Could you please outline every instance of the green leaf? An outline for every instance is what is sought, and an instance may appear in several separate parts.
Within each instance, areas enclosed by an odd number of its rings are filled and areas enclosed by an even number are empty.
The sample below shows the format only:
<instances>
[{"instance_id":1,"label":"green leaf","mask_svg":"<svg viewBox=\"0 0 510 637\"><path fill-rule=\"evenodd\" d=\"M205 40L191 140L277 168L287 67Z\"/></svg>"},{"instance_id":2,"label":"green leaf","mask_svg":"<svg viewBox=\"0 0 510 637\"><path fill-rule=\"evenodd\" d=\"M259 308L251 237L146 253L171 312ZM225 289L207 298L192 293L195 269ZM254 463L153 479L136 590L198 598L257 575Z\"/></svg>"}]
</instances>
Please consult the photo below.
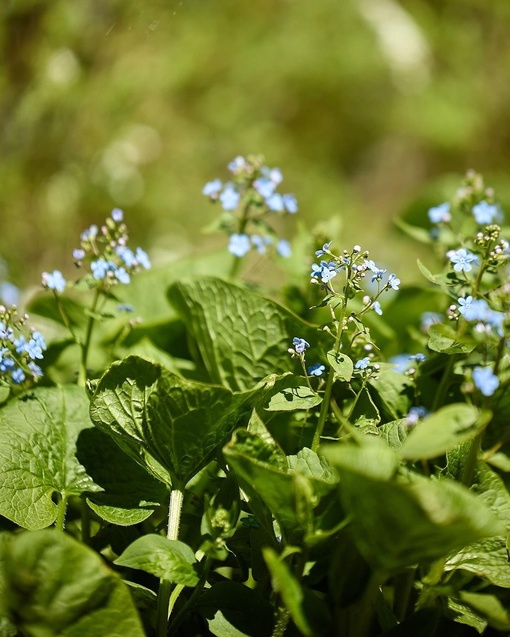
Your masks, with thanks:
<instances>
[{"instance_id":1,"label":"green leaf","mask_svg":"<svg viewBox=\"0 0 510 637\"><path fill-rule=\"evenodd\" d=\"M312 391L308 385L304 384L301 377L285 377L285 387L281 390L273 395L265 409L268 411L291 411L311 409L322 402L322 397Z\"/></svg>"},{"instance_id":2,"label":"green leaf","mask_svg":"<svg viewBox=\"0 0 510 637\"><path fill-rule=\"evenodd\" d=\"M99 516L110 523L124 526L136 524L148 518L160 504L168 503L168 489L158 480L154 478L117 445L111 437L97 428L92 428L81 432L77 445L77 457L95 483L104 490L99 493L89 494L87 498L88 505Z\"/></svg>"},{"instance_id":3,"label":"green leaf","mask_svg":"<svg viewBox=\"0 0 510 637\"><path fill-rule=\"evenodd\" d=\"M0 513L20 526L34 530L52 525L57 516L58 507L52 499L56 495L65 500L72 495L79 495L84 492L99 490L75 456L78 435L84 430L92 427L88 412L89 402L83 389L73 386L67 386L60 388L38 388L20 398L11 401L0 410Z\"/></svg>"},{"instance_id":4,"label":"green leaf","mask_svg":"<svg viewBox=\"0 0 510 637\"><path fill-rule=\"evenodd\" d=\"M209 462L215 452L228 438L233 430L243 419L243 415L252 409L246 403L254 397L250 394L234 394L226 388L193 382L180 378L162 367L138 357L133 356L111 366L101 379L91 402L91 416L94 423L99 429L111 436L119 446L157 478L167 485L171 483L177 488L182 487Z\"/></svg>"},{"instance_id":5,"label":"green leaf","mask_svg":"<svg viewBox=\"0 0 510 637\"><path fill-rule=\"evenodd\" d=\"M206 620L211 633L218 637L266 637L271 634L273 625L273 607L257 592L239 583L228 581L220 581L202 593L197 604L197 609Z\"/></svg>"},{"instance_id":6,"label":"green leaf","mask_svg":"<svg viewBox=\"0 0 510 637\"><path fill-rule=\"evenodd\" d=\"M486 580L495 585L505 588L510 588L510 566L508 562L508 554L505 537L494 537L470 545L459 552L449 557L445 565L445 571L448 571L460 569L474 574L481 578Z\"/></svg>"},{"instance_id":7,"label":"green leaf","mask_svg":"<svg viewBox=\"0 0 510 637\"><path fill-rule=\"evenodd\" d=\"M360 551L375 568L384 572L390 572L417 563L436 559L473 542L501 534L505 530L480 499L464 487L450 480L433 481L411 473L400 476L394 473L398 464L396 454L376 439L359 446L344 444L329 445L323 453L340 474L340 494L346 510L352 517L352 535Z\"/></svg>"},{"instance_id":8,"label":"green leaf","mask_svg":"<svg viewBox=\"0 0 510 637\"><path fill-rule=\"evenodd\" d=\"M237 286L218 279L205 277L176 283L168 290L168 299L177 310L196 341L202 358L212 382L242 391L252 387L255 382L274 372L290 371L295 367L287 351L294 336L306 338L311 330L310 326L278 304Z\"/></svg>"},{"instance_id":9,"label":"green leaf","mask_svg":"<svg viewBox=\"0 0 510 637\"><path fill-rule=\"evenodd\" d=\"M375 393L374 401L386 412L391 419L396 419L401 418L407 414L411 405L413 383L409 377L395 371L392 365L381 364L376 379L371 379L369 382L372 392Z\"/></svg>"},{"instance_id":10,"label":"green leaf","mask_svg":"<svg viewBox=\"0 0 510 637\"><path fill-rule=\"evenodd\" d=\"M196 561L193 551L187 544L177 540L170 540L165 537L154 534L149 534L141 537L130 544L127 548L115 561L115 565L141 570L173 583L193 587L198 584L199 578L195 567Z\"/></svg>"},{"instance_id":11,"label":"green leaf","mask_svg":"<svg viewBox=\"0 0 510 637\"><path fill-rule=\"evenodd\" d=\"M412 238L422 243L427 244L431 244L433 241L429 230L416 226L409 224L403 220L398 217L395 221L396 226L406 234Z\"/></svg>"},{"instance_id":12,"label":"green leaf","mask_svg":"<svg viewBox=\"0 0 510 637\"><path fill-rule=\"evenodd\" d=\"M385 424L378 427L378 431L382 439L393 449L399 449L404 443L408 435L409 427L406 423L406 419L399 419Z\"/></svg>"},{"instance_id":13,"label":"green leaf","mask_svg":"<svg viewBox=\"0 0 510 637\"><path fill-rule=\"evenodd\" d=\"M327 472L309 457L294 458L290 460L293 470L289 469L287 459L278 448L267 443L261 438L243 430L235 431L233 438L223 449L226 460L244 482L241 488L249 494L260 497L278 521L288 540L296 543L302 540L305 534L313 532L313 509L317 506L320 496L333 488L333 480ZM322 477L310 477L311 465ZM304 465L303 472L299 471L299 463Z\"/></svg>"},{"instance_id":14,"label":"green leaf","mask_svg":"<svg viewBox=\"0 0 510 637\"><path fill-rule=\"evenodd\" d=\"M458 599L454 599L451 597L447 597L447 605L445 611L445 615L449 618L458 623L473 627L479 634L483 634L488 624L486 620L482 616L467 605L459 602Z\"/></svg>"},{"instance_id":15,"label":"green leaf","mask_svg":"<svg viewBox=\"0 0 510 637\"><path fill-rule=\"evenodd\" d=\"M459 337L453 328L448 325L439 324L435 324L430 326L428 333L429 335L428 347L434 351L449 354L457 354L470 353L476 348L476 342L467 337Z\"/></svg>"},{"instance_id":16,"label":"green leaf","mask_svg":"<svg viewBox=\"0 0 510 637\"><path fill-rule=\"evenodd\" d=\"M472 608L475 612L483 617L487 621L489 625L499 630L504 631L510 630L510 616L498 598L494 595L475 593L461 590L458 594L460 601Z\"/></svg>"},{"instance_id":17,"label":"green leaf","mask_svg":"<svg viewBox=\"0 0 510 637\"><path fill-rule=\"evenodd\" d=\"M274 591L279 593L287 610L289 611L294 622L302 634L306 637L311 637L315 634L304 611L304 594L300 583L294 576L284 561L280 559L276 552L267 547L263 549L263 555L271 575L272 585Z\"/></svg>"},{"instance_id":18,"label":"green leaf","mask_svg":"<svg viewBox=\"0 0 510 637\"><path fill-rule=\"evenodd\" d=\"M10 538L3 556L3 572L6 582L6 588L2 603L7 615L24 635L35 637L58 635L62 637L96 637L103 634L112 637L143 637L144 633L128 589L116 573L106 567L103 559L87 547L65 534L50 529L36 532L25 532Z\"/></svg>"},{"instance_id":19,"label":"green leaf","mask_svg":"<svg viewBox=\"0 0 510 637\"><path fill-rule=\"evenodd\" d=\"M335 352L333 349L327 352L327 358L328 362L335 373L335 377L339 380L349 382L352 377L354 367L353 366L353 361L346 355L340 352Z\"/></svg>"},{"instance_id":20,"label":"green leaf","mask_svg":"<svg viewBox=\"0 0 510 637\"><path fill-rule=\"evenodd\" d=\"M473 438L485 429L491 417L490 412L480 412L474 406L461 403L445 406L413 427L399 451L401 457L408 460L429 459L435 458L464 442Z\"/></svg>"}]
</instances>

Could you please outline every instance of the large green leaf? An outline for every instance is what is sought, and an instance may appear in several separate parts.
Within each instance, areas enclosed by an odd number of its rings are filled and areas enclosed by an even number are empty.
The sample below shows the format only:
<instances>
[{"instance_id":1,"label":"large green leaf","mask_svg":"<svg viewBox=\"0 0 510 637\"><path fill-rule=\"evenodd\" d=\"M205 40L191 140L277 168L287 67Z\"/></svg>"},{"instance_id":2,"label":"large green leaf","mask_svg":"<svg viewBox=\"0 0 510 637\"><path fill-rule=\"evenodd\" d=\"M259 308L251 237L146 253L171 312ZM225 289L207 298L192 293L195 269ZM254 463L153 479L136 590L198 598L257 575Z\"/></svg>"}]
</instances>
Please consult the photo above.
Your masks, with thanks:
<instances>
[{"instance_id":1,"label":"large green leaf","mask_svg":"<svg viewBox=\"0 0 510 637\"><path fill-rule=\"evenodd\" d=\"M205 277L176 283L168 289L168 298L181 316L196 342L212 382L222 384L234 390L246 390L259 380L270 374L293 370L294 366L287 351L294 336L307 338L312 328L279 304L219 279Z\"/></svg>"},{"instance_id":2,"label":"large green leaf","mask_svg":"<svg viewBox=\"0 0 510 637\"><path fill-rule=\"evenodd\" d=\"M332 489L336 481L335 477L310 449L307 454L292 457L288 460L278 449L266 442L261 437L239 429L223 450L226 459L243 481L243 490L256 493L264 502L278 521L288 541L298 542L308 533L312 533L314 526L313 510L318 504L320 497Z\"/></svg>"},{"instance_id":3,"label":"large green leaf","mask_svg":"<svg viewBox=\"0 0 510 637\"><path fill-rule=\"evenodd\" d=\"M177 540L171 540L157 534L148 534L136 540L128 546L126 550L115 560L115 564L130 568L143 570L157 577L174 583L192 587L197 585L199 578L195 567L196 561L193 551L187 544Z\"/></svg>"},{"instance_id":4,"label":"large green leaf","mask_svg":"<svg viewBox=\"0 0 510 637\"><path fill-rule=\"evenodd\" d=\"M88 494L87 501L91 509L98 515L108 522L123 526L136 524L148 518L160 504L168 502L168 489L151 475L118 446L111 437L94 427L81 432L77 444L77 457L95 483L104 490L99 493Z\"/></svg>"},{"instance_id":5,"label":"large green leaf","mask_svg":"<svg viewBox=\"0 0 510 637\"><path fill-rule=\"evenodd\" d=\"M132 356L111 366L101 379L91 402L91 416L95 425L114 439L116 443L157 478L166 484L172 483L175 488L183 487L211 458L217 448L225 442L235 427L243 422L243 417L247 409L247 394L234 394L224 387L202 384L182 379L159 365L138 357Z\"/></svg>"},{"instance_id":6,"label":"large green leaf","mask_svg":"<svg viewBox=\"0 0 510 637\"><path fill-rule=\"evenodd\" d=\"M0 514L28 529L41 529L52 524L56 520L58 505L52 500L56 493L64 501L71 495L78 495L83 492L99 490L75 456L78 435L85 429L93 427L88 414L89 402L83 390L75 386L67 386L60 388L38 388L32 392L10 402L0 410Z\"/></svg>"},{"instance_id":7,"label":"large green leaf","mask_svg":"<svg viewBox=\"0 0 510 637\"><path fill-rule=\"evenodd\" d=\"M339 444L329 446L324 449L325 456L340 473L340 492L346 511L353 516L352 529L353 537L360 551L375 568L384 572L390 572L419 562L434 560L464 546L491 536L500 535L504 529L479 497L474 495L461 485L449 480L434 481L415 474L408 473L403 476L394 473L397 466L396 454L377 439L363 445Z\"/></svg>"},{"instance_id":8,"label":"large green leaf","mask_svg":"<svg viewBox=\"0 0 510 637\"><path fill-rule=\"evenodd\" d=\"M96 637L101 634L110 637L143 637L144 633L128 589L116 573L107 568L102 558L88 548L61 532L49 530L11 535L3 550L2 574L5 581L5 590L0 601L0 612L10 618L24 636L37 637L58 635L62 637Z\"/></svg>"},{"instance_id":9,"label":"large green leaf","mask_svg":"<svg viewBox=\"0 0 510 637\"><path fill-rule=\"evenodd\" d=\"M462 403L445 406L412 428L410 432L399 451L401 457L408 460L430 459L440 456L449 450L473 438L485 428L490 420L491 416L490 412L481 413L475 407Z\"/></svg>"}]
</instances>

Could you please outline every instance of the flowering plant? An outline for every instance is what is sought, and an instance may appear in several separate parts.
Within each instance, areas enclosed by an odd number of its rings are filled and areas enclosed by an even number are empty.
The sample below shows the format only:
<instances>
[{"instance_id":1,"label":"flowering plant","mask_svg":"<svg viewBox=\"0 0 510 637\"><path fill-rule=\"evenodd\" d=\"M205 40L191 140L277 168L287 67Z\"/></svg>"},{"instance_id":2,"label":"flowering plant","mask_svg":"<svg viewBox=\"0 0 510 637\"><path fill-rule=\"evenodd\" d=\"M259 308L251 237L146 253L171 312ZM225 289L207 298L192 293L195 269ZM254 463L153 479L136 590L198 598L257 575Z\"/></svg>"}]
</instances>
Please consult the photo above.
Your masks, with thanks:
<instances>
[{"instance_id":1,"label":"flowering plant","mask_svg":"<svg viewBox=\"0 0 510 637\"><path fill-rule=\"evenodd\" d=\"M507 633L510 629L510 568L506 551L510 520L508 417L510 373L508 330L510 320L509 253L501 209L479 175L470 172L453 199L428 210L427 229L400 225L432 248L442 261L438 274L419 263L425 284L407 285L358 245L345 250L312 234L308 254L310 273L299 288L282 288L277 300L256 292L242 281L246 253L280 246L271 215L298 212L295 197L278 193L281 171L265 167L261 158L237 158L230 164L231 182L208 182L203 193L222 206L217 226L228 233L227 259L214 255L153 269L143 249L130 250L122 211L115 209L102 227L85 230L73 257L81 275L71 283L58 269L42 274L43 292L29 303L30 319L5 305L0 308L0 377L5 390L0 411L0 512L3 528L0 546L0 625L5 634L156 635L342 636L347 637ZM311 301L299 314L293 311L295 296ZM125 321L126 308L139 318Z\"/></svg>"}]
</instances>

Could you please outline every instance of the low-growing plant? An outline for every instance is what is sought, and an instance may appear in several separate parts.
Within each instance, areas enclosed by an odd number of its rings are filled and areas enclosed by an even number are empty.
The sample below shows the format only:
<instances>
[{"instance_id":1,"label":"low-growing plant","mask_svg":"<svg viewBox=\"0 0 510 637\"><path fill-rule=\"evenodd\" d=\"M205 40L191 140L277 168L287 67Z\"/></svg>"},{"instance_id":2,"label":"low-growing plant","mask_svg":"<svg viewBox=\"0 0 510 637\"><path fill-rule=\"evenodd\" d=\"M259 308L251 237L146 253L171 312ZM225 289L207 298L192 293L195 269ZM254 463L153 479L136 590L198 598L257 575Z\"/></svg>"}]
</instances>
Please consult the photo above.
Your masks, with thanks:
<instances>
[{"instance_id":1,"label":"low-growing plant","mask_svg":"<svg viewBox=\"0 0 510 637\"><path fill-rule=\"evenodd\" d=\"M0 635L141 635L291 636L387 637L487 634L510 631L510 569L506 544L510 526L509 342L510 286L508 282L510 252L500 207L480 176L470 172L451 201L428 210L429 228L399 225L413 237L429 245L444 265L438 274L419 263L425 283L406 286L358 244L348 249L314 235L309 243L310 276L270 294L243 279L242 270L252 251L277 259L291 256L290 243L277 237L278 217L298 212L296 197L276 192L284 177L257 157L237 158L229 166L231 181L209 181L202 192L223 209L213 227L228 234L228 251L154 269L142 248L130 249L123 212L115 208L103 226L86 229L73 256L79 276L73 280L57 269L42 275L43 290L26 304L31 317L5 302L0 308L0 516Z\"/></svg>"}]
</instances>

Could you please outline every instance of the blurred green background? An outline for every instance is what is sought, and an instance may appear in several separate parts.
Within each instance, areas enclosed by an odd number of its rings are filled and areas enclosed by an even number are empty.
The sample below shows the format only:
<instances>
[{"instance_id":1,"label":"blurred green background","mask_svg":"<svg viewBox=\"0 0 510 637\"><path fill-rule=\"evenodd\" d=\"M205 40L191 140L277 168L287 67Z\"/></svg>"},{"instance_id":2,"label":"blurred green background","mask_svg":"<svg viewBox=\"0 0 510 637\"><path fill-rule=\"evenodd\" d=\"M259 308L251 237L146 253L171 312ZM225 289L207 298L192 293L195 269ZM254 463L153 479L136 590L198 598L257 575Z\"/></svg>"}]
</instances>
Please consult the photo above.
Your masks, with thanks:
<instances>
[{"instance_id":1,"label":"blurred green background","mask_svg":"<svg viewBox=\"0 0 510 637\"><path fill-rule=\"evenodd\" d=\"M311 229L319 219L342 218L338 249L357 243L373 251L373 258L393 268L404 279L415 271L416 247L397 233L391 221L400 214L425 225L427 208L452 195L460 177L470 167L484 173L504 201L510 198L505 180L510 163L510 94L509 1L482 3L478 0L264 0L253 2L229 0L3 0L0 10L1 69L0 76L0 256L8 263L10 281L20 286L38 285L42 270L72 269L71 253L83 228L102 221L115 205L124 209L134 242L147 248L155 261L225 245L225 239L203 235L200 231L218 212L200 192L205 181L226 177L226 164L237 154L264 153L268 165L281 167L286 178L281 190L297 194L301 210L283 234L290 236L299 220Z\"/></svg>"}]
</instances>

